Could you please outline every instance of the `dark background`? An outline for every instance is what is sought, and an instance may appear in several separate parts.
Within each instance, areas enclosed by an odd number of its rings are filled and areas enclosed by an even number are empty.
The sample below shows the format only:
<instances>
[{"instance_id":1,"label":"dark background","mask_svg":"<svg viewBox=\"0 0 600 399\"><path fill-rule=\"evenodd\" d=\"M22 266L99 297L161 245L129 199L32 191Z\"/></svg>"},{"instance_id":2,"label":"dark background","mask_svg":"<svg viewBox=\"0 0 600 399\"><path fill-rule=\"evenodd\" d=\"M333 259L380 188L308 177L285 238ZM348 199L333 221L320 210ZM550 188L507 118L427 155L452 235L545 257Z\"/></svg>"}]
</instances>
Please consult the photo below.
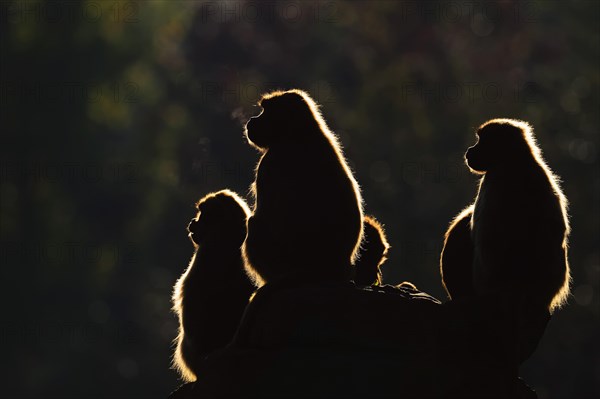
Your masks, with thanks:
<instances>
[{"instance_id":1,"label":"dark background","mask_svg":"<svg viewBox=\"0 0 600 399\"><path fill-rule=\"evenodd\" d=\"M184 228L194 213L193 202L208 192L227 187L246 195L258 154L243 141L241 122L251 114L260 93L273 89L298 87L309 91L321 104L327 122L339 136L363 190L367 211L384 222L393 248L383 276L387 284L410 280L423 290L444 299L437 266L443 233L451 218L475 197L476 179L462 163L462 154L474 141L474 128L491 117L523 118L533 124L548 163L563 179L563 188L570 201L573 289L569 304L554 317L536 354L522 367L522 374L542 398L588 398L600 396L599 348L600 278L599 81L600 1L399 1L207 2L175 1L0 2L1 84L0 252L2 291L2 386L0 397L165 397L177 384L177 375L168 367L177 323L170 311L171 288L193 253Z\"/></svg>"}]
</instances>

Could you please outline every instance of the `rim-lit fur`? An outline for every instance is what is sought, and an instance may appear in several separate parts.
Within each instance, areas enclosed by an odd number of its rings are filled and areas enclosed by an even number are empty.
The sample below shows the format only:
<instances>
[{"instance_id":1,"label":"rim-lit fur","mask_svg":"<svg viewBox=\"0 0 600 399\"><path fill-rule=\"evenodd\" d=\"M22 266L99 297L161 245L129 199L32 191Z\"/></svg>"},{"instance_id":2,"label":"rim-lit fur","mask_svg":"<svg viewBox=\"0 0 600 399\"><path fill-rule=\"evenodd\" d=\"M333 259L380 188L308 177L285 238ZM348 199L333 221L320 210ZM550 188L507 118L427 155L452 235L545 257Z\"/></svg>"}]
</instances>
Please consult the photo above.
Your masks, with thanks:
<instances>
[{"instance_id":1,"label":"rim-lit fur","mask_svg":"<svg viewBox=\"0 0 600 399\"><path fill-rule=\"evenodd\" d=\"M172 310L178 316L179 324L178 334L173 343L175 347L171 367L176 370L184 381L191 382L196 380L195 367L210 350L218 349L220 343L214 342L213 337L218 336L232 335L250 295L254 288L245 274L241 253L241 244L245 236L245 223L250 211L245 201L234 192L226 189L206 195L196 203L197 214L188 227L189 236L193 243L195 250L188 266L174 286L172 297ZM202 331L197 331L196 335L185 330L184 325L201 326ZM192 234L195 228L206 230L199 235ZM215 321L216 312L222 312ZM200 227L199 222L205 222Z\"/></svg>"},{"instance_id":2,"label":"rim-lit fur","mask_svg":"<svg viewBox=\"0 0 600 399\"><path fill-rule=\"evenodd\" d=\"M359 285L380 285L383 283L381 267L387 260L387 256L390 246L387 239L383 225L376 219L372 216L366 215L364 219L363 240L358 258L355 264L355 282Z\"/></svg>"},{"instance_id":3,"label":"rim-lit fur","mask_svg":"<svg viewBox=\"0 0 600 399\"><path fill-rule=\"evenodd\" d=\"M351 266L356 261L362 240L363 206L360 188L347 163L337 136L331 132L323 118L315 101L305 91L294 89L283 91L276 91L263 95L258 104L264 108L261 114L249 120L246 126L246 135L249 143L261 152L262 156L255 170L256 178L250 189L255 201L252 217L248 220L248 236L242 248L248 273L260 286L271 279L293 274L305 279L325 279L350 278ZM331 220L339 220L340 229L334 232ZM341 251L347 247L349 251L347 261ZM356 229L356 236L349 239Z\"/></svg>"},{"instance_id":4,"label":"rim-lit fur","mask_svg":"<svg viewBox=\"0 0 600 399\"><path fill-rule=\"evenodd\" d=\"M475 170L469 165L472 172L482 176L479 183L478 198L475 203L475 210L471 219L471 226L472 230L480 210L477 205L481 196L488 195L484 192L488 179L508 179L526 181L540 185L546 180L559 206L564 227L564 237L562 243L565 259L565 271L564 282L549 304L549 311L553 312L565 304L569 296L571 277L567 256L568 252L568 237L570 233L570 228L568 214L568 202L560 187L560 180L547 165L535 138L532 126L524 121L505 118L497 118L489 121L481 125L476 132L481 141L481 135L490 134L488 129L505 129L501 131L494 131L493 134L507 134L507 141L509 135L520 134L520 139L509 138L517 143L521 140L522 145L519 152L496 155L501 161L499 165L490 166L488 171ZM536 212L543 207L538 207L532 208L532 212ZM522 221L526 226L527 220ZM468 151L466 155L468 161Z\"/></svg>"}]
</instances>

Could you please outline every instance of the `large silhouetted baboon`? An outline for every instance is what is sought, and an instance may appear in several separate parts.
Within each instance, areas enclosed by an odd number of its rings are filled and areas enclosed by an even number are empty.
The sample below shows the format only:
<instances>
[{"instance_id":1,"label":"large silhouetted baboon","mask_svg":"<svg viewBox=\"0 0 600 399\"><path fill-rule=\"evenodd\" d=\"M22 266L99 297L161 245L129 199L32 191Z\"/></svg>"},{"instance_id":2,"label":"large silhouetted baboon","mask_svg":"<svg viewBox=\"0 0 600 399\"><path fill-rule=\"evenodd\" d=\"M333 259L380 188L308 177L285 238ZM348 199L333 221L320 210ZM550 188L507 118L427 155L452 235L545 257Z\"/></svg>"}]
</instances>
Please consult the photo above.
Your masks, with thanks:
<instances>
[{"instance_id":1,"label":"large silhouetted baboon","mask_svg":"<svg viewBox=\"0 0 600 399\"><path fill-rule=\"evenodd\" d=\"M478 142L466 152L465 158L470 170L481 176L478 193L473 205L461 213L452 223L447 233L441 259L441 268L444 284L451 298L472 294L503 293L520 300L529 307L545 306L550 312L564 304L569 293L570 275L567 256L569 228L566 199L559 186L558 179L547 166L535 141L531 126L525 122L508 119L494 119L483 124L477 131Z\"/></svg>"},{"instance_id":2,"label":"large silhouetted baboon","mask_svg":"<svg viewBox=\"0 0 600 399\"><path fill-rule=\"evenodd\" d=\"M333 280L350 279L353 264L361 241L363 220L361 196L358 185L345 160L336 136L329 130L315 103L306 92L298 90L272 92L263 96L259 104L263 110L259 116L251 118L246 125L246 132L249 142L263 153L256 169L256 178L252 188L255 198L253 213L248 222L248 235L243 247L247 270L259 284L281 278L293 276L297 280Z\"/></svg>"}]
</instances>

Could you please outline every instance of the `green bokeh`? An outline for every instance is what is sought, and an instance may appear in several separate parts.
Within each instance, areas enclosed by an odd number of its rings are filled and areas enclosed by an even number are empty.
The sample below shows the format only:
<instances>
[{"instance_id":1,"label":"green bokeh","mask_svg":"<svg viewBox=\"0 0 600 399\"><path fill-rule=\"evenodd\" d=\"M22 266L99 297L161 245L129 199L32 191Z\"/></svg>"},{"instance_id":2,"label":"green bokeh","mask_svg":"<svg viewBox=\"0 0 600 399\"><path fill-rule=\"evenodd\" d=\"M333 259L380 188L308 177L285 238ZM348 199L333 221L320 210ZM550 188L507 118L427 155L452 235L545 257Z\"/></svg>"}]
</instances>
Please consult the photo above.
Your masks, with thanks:
<instances>
[{"instance_id":1,"label":"green bokeh","mask_svg":"<svg viewBox=\"0 0 600 399\"><path fill-rule=\"evenodd\" d=\"M279 88L303 88L317 99L330 126L338 135L363 190L367 211L385 224L392 248L383 276L386 284L408 280L438 298L444 298L437 265L444 230L452 217L474 198L476 181L462 163L462 154L474 140L474 127L492 117L520 118L532 123L548 164L562 177L573 229L570 255L574 290L568 306L554 317L536 354L521 370L541 398L600 397L599 327L600 305L600 210L599 125L600 3L595 1L424 1L209 2L176 0L172 1L0 1L0 87L1 142L0 233L3 292L2 347L3 394L14 397L165 397L178 383L168 363L177 322L169 310L172 285L191 257L192 247L184 233L196 200L208 192L227 187L246 195L258 154L244 142L242 122L256 110L252 107L261 92Z\"/></svg>"}]
</instances>

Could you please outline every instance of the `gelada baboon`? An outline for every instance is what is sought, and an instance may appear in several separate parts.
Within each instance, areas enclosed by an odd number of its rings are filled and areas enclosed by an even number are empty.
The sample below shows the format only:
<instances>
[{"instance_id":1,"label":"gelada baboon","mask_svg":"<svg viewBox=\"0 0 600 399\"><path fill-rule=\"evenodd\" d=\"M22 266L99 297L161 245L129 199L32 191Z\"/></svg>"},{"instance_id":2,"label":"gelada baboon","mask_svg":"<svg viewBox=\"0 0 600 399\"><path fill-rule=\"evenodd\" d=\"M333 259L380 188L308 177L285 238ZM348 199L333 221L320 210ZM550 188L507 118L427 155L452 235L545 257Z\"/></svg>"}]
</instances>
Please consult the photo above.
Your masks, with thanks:
<instances>
[{"instance_id":1,"label":"gelada baboon","mask_svg":"<svg viewBox=\"0 0 600 399\"><path fill-rule=\"evenodd\" d=\"M176 342L173 364L185 381L195 381L199 362L206 356L215 350L226 346L233 338L250 296L255 289L244 270L241 252L241 246L246 235L246 221L250 212L245 202L236 194L228 190L224 190L204 196L197 204L198 215L188 225L189 236L195 246L195 252L188 267L175 285L173 296L173 309L179 318L179 332Z\"/></svg>"},{"instance_id":2,"label":"gelada baboon","mask_svg":"<svg viewBox=\"0 0 600 399\"><path fill-rule=\"evenodd\" d=\"M355 264L355 276L354 280L357 285L362 285L366 286L382 284L382 276L381 267L387 259L387 254L390 247L388 242L382 225L373 216L364 216L364 222L363 239L359 256Z\"/></svg>"},{"instance_id":3,"label":"gelada baboon","mask_svg":"<svg viewBox=\"0 0 600 399\"><path fill-rule=\"evenodd\" d=\"M466 163L473 173L481 175L478 193L473 205L464 210L452 223L447 233L441 259L441 266L444 284L451 297L465 295L498 292L505 292L523 299L531 306L542 305L552 312L564 304L569 293L570 275L567 255L569 228L567 212L567 201L558 184L559 179L548 168L535 141L531 126L525 122L508 119L494 119L483 124L477 131L478 142L465 153Z\"/></svg>"},{"instance_id":4,"label":"gelada baboon","mask_svg":"<svg viewBox=\"0 0 600 399\"><path fill-rule=\"evenodd\" d=\"M259 103L263 110L259 116L251 118L246 125L246 133L249 143L261 151L262 156L257 166L253 191L255 202L252 216L248 219L248 234L243 247L247 271L260 285L273 280L290 277L296 280L338 280L351 278L352 267L361 242L363 220L362 201L358 185L345 160L337 138L328 128L315 103L306 92L298 90L272 92L263 96Z\"/></svg>"}]
</instances>

